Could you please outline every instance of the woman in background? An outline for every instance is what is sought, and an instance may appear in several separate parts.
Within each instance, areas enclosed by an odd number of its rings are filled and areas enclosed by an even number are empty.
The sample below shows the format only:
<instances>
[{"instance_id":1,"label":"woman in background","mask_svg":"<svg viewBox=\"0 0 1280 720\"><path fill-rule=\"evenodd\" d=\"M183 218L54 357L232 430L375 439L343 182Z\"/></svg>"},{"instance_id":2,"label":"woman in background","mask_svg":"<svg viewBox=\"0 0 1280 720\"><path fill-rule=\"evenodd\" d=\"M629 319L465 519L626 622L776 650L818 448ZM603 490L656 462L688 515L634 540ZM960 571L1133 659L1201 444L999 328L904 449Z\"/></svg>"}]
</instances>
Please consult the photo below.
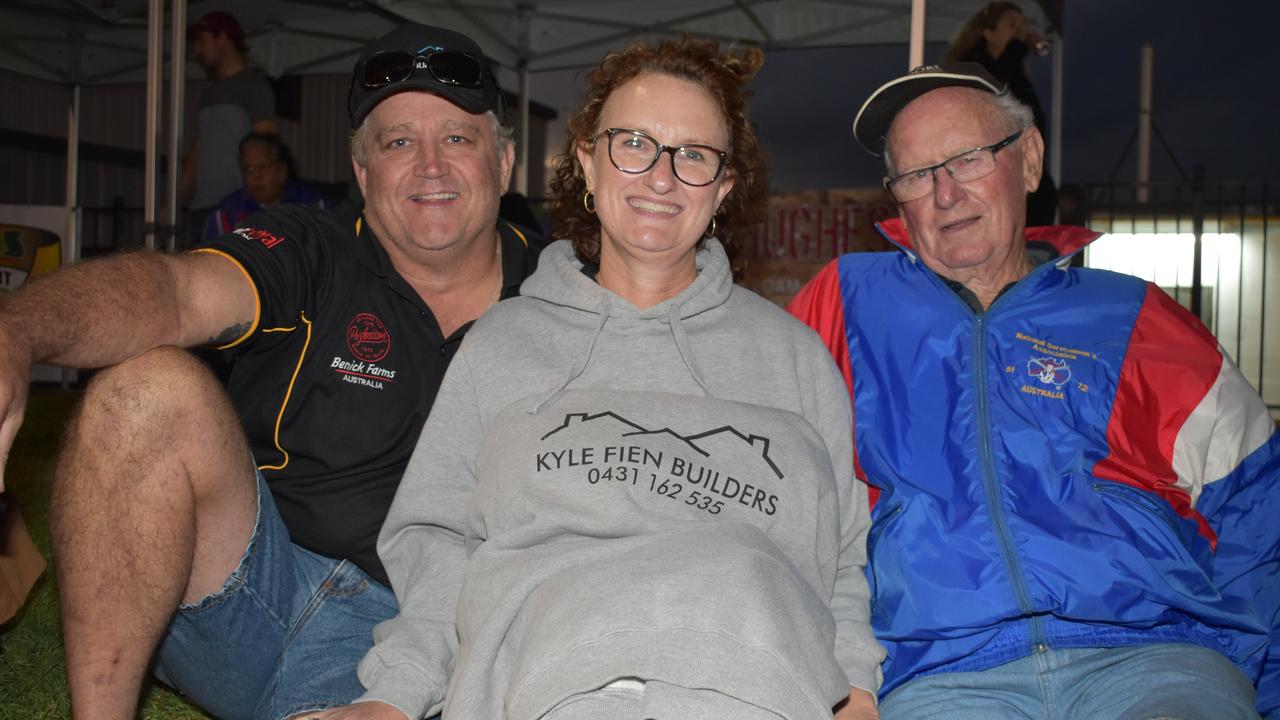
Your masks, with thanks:
<instances>
[{"instance_id":1,"label":"woman in background","mask_svg":"<svg viewBox=\"0 0 1280 720\"><path fill-rule=\"evenodd\" d=\"M1047 139L1046 118L1034 86L1026 72L1026 60L1031 50L1042 53L1048 50L1047 41L1028 25L1019 6L1012 2L990 2L963 25L951 43L945 57L945 62L968 61L980 63L997 79L1007 85L1014 96L1032 109L1036 127ZM1039 188L1027 198L1027 223L1029 227L1055 224L1057 205L1057 188L1047 170L1049 164L1046 159Z\"/></svg>"}]
</instances>

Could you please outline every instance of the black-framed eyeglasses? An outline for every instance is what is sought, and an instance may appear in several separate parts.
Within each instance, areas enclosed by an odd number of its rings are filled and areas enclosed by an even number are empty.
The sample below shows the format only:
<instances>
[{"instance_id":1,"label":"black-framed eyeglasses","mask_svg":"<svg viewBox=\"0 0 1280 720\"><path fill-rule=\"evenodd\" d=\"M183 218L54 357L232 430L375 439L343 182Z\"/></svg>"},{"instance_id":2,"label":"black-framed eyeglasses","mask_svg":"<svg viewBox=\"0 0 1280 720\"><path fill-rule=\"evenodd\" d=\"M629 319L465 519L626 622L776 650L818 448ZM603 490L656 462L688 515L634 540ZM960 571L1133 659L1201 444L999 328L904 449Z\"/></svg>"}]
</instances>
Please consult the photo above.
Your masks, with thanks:
<instances>
[{"instance_id":1,"label":"black-framed eyeglasses","mask_svg":"<svg viewBox=\"0 0 1280 720\"><path fill-rule=\"evenodd\" d=\"M911 170L884 181L885 186L899 203L907 203L929 195L933 192L936 180L936 171L941 168L946 170L951 177L958 182L965 183L985 177L994 172L996 165L995 154L1018 140L1024 131L1020 130L994 144L976 148L960 153L937 164Z\"/></svg>"},{"instance_id":2,"label":"black-framed eyeglasses","mask_svg":"<svg viewBox=\"0 0 1280 720\"><path fill-rule=\"evenodd\" d=\"M716 180L722 171L727 160L728 154L711 146L692 144L669 146L660 143L650 136L640 131L621 128L609 128L598 134L596 138L608 135L607 147L610 160L619 171L630 174L644 173L654 166L663 152L670 153L673 173L679 180L688 185L698 187L710 184Z\"/></svg>"},{"instance_id":3,"label":"black-framed eyeglasses","mask_svg":"<svg viewBox=\"0 0 1280 720\"><path fill-rule=\"evenodd\" d=\"M440 83L469 88L482 88L485 82L485 72L483 62L475 56L465 52L449 50L437 50L420 54L408 51L386 51L375 53L365 61L357 77L365 88L372 89L409 79L417 70L426 70Z\"/></svg>"}]
</instances>

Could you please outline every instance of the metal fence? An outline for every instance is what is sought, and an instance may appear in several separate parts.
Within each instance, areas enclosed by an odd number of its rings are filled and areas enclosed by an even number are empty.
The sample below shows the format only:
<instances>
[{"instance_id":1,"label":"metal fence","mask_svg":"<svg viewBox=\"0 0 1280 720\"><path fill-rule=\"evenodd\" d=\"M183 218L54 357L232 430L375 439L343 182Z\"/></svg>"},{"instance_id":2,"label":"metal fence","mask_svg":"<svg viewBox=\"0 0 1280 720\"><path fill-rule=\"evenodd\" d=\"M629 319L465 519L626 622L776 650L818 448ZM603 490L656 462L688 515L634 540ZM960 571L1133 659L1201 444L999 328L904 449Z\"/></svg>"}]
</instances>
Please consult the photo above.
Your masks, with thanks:
<instances>
[{"instance_id":1,"label":"metal fence","mask_svg":"<svg viewBox=\"0 0 1280 720\"><path fill-rule=\"evenodd\" d=\"M144 246L146 226L143 220L143 208L126 206L120 201L112 206L93 208L81 208L80 213L79 228L81 256L87 258L117 250L138 248Z\"/></svg>"},{"instance_id":2,"label":"metal fence","mask_svg":"<svg viewBox=\"0 0 1280 720\"><path fill-rule=\"evenodd\" d=\"M1132 274L1156 283L1201 318L1280 419L1280 306L1280 241L1279 184L1273 181L1149 184L1145 194L1133 184L1088 185L1066 198L1065 210L1077 213L1088 226L1108 234L1087 249L1084 264Z\"/></svg>"}]
</instances>

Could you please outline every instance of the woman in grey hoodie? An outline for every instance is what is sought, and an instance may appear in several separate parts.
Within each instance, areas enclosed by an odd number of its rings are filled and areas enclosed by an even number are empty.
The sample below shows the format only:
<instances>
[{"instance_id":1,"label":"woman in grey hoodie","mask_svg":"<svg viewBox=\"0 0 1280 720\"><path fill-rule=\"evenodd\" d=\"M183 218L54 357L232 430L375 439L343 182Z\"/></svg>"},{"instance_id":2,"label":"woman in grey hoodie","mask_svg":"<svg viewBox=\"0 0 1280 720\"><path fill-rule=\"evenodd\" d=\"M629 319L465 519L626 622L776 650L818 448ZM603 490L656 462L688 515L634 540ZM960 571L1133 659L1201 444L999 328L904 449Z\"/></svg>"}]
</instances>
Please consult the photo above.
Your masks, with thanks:
<instances>
[{"instance_id":1,"label":"woman in grey hoodie","mask_svg":"<svg viewBox=\"0 0 1280 720\"><path fill-rule=\"evenodd\" d=\"M499 304L479 320L451 365L380 536L379 549L400 603L400 616L379 626L359 673L369 694L414 719L442 711L446 720L618 719L705 720L872 718L883 651L870 632L864 545L869 520L865 488L854 479L848 394L818 336L775 306L734 284L731 263L716 236L745 237L764 206L765 178L761 152L746 117L746 84L763 61L759 50L723 54L714 43L684 39L608 55L594 72L588 103L570 122L570 142L558 172L553 227L563 239L547 248L519 298Z\"/></svg>"}]
</instances>

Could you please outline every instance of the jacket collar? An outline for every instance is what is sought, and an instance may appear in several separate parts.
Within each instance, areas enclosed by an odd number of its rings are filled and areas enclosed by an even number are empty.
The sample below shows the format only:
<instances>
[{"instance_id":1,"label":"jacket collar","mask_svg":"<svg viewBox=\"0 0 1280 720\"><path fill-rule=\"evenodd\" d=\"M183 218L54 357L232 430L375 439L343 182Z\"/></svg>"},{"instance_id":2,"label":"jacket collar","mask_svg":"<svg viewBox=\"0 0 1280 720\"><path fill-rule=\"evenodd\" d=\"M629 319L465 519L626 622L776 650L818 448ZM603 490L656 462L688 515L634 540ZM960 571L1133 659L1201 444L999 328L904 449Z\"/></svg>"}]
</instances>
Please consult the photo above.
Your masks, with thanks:
<instances>
[{"instance_id":1,"label":"jacket collar","mask_svg":"<svg viewBox=\"0 0 1280 720\"><path fill-rule=\"evenodd\" d=\"M1045 226L1026 228L1023 235L1028 242L1044 242L1053 246L1059 255L1055 262L1061 262L1072 257L1103 234L1080 226ZM918 255L900 218L892 218L877 223L876 227L883 237L909 254L914 258Z\"/></svg>"}]
</instances>

